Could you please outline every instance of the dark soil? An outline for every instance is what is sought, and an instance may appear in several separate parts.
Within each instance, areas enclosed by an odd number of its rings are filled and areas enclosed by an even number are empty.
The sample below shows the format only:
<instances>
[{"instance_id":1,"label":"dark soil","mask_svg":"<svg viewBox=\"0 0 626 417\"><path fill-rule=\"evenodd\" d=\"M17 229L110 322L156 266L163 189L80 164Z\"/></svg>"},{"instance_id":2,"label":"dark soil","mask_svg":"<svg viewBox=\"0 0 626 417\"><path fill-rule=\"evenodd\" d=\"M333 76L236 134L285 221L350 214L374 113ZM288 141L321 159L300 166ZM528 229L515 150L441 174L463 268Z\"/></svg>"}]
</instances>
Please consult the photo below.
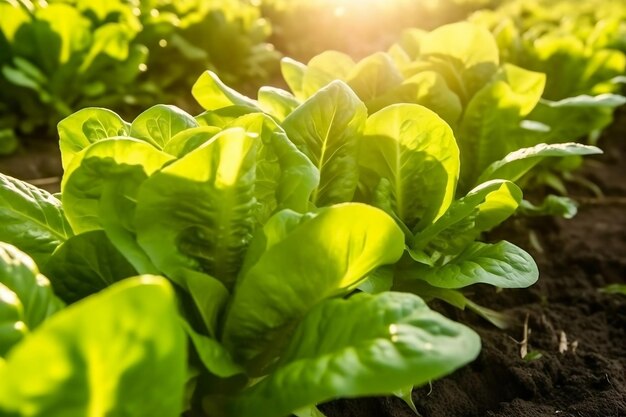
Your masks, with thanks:
<instances>
[{"instance_id":1,"label":"dark soil","mask_svg":"<svg viewBox=\"0 0 626 417\"><path fill-rule=\"evenodd\" d=\"M28 138L22 139L20 147L16 153L8 156L0 156L0 173L33 183L39 187L47 190L51 192L58 192L60 189L60 183L62 172L58 139L50 138L42 136L38 138Z\"/></svg>"},{"instance_id":2,"label":"dark soil","mask_svg":"<svg viewBox=\"0 0 626 417\"><path fill-rule=\"evenodd\" d=\"M515 219L489 237L494 240L507 239L528 250L537 261L541 274L538 283L529 289L497 291L490 288L478 288L471 298L480 304L510 314L517 323L505 331L499 330L471 313L457 312L443 306L434 306L446 309L446 314L470 325L482 335L483 349L476 361L452 375L413 392L413 400L422 417L626 417L626 295L604 293L598 290L612 283L626 283L626 109L622 109L612 127L606 131L600 143L606 154L587 162L582 175L599 185L606 195L602 198L589 197L583 189L574 191L580 204L578 216L571 220L547 218ZM320 407L330 417L409 417L415 414L398 398L370 398L336 401ZM526 319L529 328L527 348L531 355L542 355L532 360L522 359L520 353Z\"/></svg>"}]
</instances>

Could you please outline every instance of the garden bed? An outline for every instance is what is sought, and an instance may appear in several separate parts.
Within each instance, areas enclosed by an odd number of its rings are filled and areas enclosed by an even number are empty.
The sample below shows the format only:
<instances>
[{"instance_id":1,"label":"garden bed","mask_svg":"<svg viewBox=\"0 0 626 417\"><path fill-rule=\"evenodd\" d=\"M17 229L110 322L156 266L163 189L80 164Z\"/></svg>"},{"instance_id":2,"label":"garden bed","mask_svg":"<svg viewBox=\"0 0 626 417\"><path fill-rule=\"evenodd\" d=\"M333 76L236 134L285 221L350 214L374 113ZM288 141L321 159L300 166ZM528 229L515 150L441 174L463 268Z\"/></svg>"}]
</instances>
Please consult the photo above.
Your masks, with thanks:
<instances>
[{"instance_id":1,"label":"garden bed","mask_svg":"<svg viewBox=\"0 0 626 417\"><path fill-rule=\"evenodd\" d=\"M593 197L583 189L573 190L573 197L581 203L578 215L572 220L548 218L517 218L492 234L492 240L507 239L530 251L538 263L541 273L540 281L530 289L497 291L487 287L476 288L473 298L479 304L510 314L516 322L508 331L501 331L471 313L460 313L443 305L435 306L446 311L447 315L469 324L482 335L483 350L476 361L452 375L415 391L412 398L423 417L528 417L539 416L606 417L626 415L626 297L598 291L609 284L626 282L626 184L624 180L626 157L626 111L622 109L613 126L606 131L599 145L606 151L604 155L588 160L582 175L599 185L605 193L605 198ZM57 143L31 140L22 152L0 160L0 172L28 180L51 191L57 191L61 172ZM337 401L320 407L329 417L412 416L412 412L401 400L394 398ZM528 329L527 348L534 360L520 358L525 321Z\"/></svg>"},{"instance_id":2,"label":"garden bed","mask_svg":"<svg viewBox=\"0 0 626 417\"><path fill-rule=\"evenodd\" d=\"M422 417L611 417L626 416L626 295L602 293L599 289L615 283L626 283L626 140L626 112L622 109L611 128L606 131L600 145L606 154L588 161L582 174L600 186L605 194L604 198L591 197L582 190L573 191L573 197L581 203L578 215L571 220L549 218L533 219L516 219L491 235L493 239L506 238L530 251L538 264L541 274L538 283L528 289L496 291L487 287L477 290L473 298L478 303L509 314L515 318L515 325L503 332L471 313L461 314L444 306L447 315L471 325L482 337L483 348L478 360L448 377L415 391L412 397ZM371 399L337 401L321 407L329 417L408 417L415 414L400 400L395 398ZM526 318L528 325L527 347L531 355L542 355L532 360L523 360L520 355ZM530 243L531 232L537 237L538 246Z\"/></svg>"},{"instance_id":3,"label":"garden bed","mask_svg":"<svg viewBox=\"0 0 626 417\"><path fill-rule=\"evenodd\" d=\"M199 3L190 5L113 2L91 6L72 0L37 3L0 2L0 124L0 415L46 417L68 407L82 415L97 409L111 415L137 413L167 417L410 417L626 417L626 119L626 7L610 7L600 0L583 8L571 1L521 0L451 0L420 5L371 0L366 7L330 0L311 10L277 1ZM481 9L459 22L441 25L451 12ZM322 43L302 18L331 36Z\"/></svg>"}]
</instances>

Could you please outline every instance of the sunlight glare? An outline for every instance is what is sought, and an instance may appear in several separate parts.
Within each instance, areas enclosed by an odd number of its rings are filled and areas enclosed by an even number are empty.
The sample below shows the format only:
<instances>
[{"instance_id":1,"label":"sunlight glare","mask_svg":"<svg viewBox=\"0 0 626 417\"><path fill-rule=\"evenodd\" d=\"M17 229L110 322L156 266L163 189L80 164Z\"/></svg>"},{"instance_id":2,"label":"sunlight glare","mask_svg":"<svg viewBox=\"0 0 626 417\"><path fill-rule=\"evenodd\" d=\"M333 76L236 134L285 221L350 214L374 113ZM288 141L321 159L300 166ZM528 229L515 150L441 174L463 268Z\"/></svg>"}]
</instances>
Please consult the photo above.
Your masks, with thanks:
<instances>
[{"instance_id":1,"label":"sunlight glare","mask_svg":"<svg viewBox=\"0 0 626 417\"><path fill-rule=\"evenodd\" d=\"M350 14L350 11L354 11L358 10L365 11L369 9L373 11L385 8L400 8L406 6L413 6L418 2L427 9L433 9L437 7L439 0L327 0L327 2L334 5L333 14L339 18Z\"/></svg>"}]
</instances>

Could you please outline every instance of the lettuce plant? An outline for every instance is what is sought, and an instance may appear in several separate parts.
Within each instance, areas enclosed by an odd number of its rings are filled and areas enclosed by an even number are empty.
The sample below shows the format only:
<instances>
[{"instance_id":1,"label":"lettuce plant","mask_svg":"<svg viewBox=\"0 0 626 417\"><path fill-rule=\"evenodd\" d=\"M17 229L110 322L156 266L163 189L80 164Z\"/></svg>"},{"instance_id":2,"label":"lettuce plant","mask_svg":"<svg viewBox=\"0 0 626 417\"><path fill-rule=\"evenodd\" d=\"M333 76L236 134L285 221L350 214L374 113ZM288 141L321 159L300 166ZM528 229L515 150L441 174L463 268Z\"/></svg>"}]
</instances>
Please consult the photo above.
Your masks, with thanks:
<instances>
[{"instance_id":1,"label":"lettuce plant","mask_svg":"<svg viewBox=\"0 0 626 417\"><path fill-rule=\"evenodd\" d=\"M528 116L529 120L540 123L532 134L533 138L548 143L553 143L564 138L581 139L588 137L588 143L595 143L601 131L613 121L613 110L626 102L625 98L617 94L621 89L620 79L626 70L626 48L621 47L617 41L626 10L623 6L601 3L572 6L571 2L512 2L493 11L483 11L475 13L470 20L489 29L495 37L503 61L544 73L547 77L542 99ZM545 167L534 181L546 183L565 195L566 189L560 178ZM581 164L580 158L570 158L570 160L559 165L565 172L564 177L570 177L569 172ZM565 12L571 18L561 19Z\"/></svg>"},{"instance_id":2,"label":"lettuce plant","mask_svg":"<svg viewBox=\"0 0 626 417\"><path fill-rule=\"evenodd\" d=\"M0 238L36 258L59 298L74 305L53 314L27 338L11 345L0 367L0 410L22 416L80 415L94 409L111 414L159 411L159 415L177 416L185 411L220 416L280 416L311 411L316 404L340 396L350 397L399 392L444 375L474 359L480 348L479 336L466 327L431 311L419 296L401 292L365 293L356 290L382 269L399 263L405 252L406 237L396 220L380 208L350 199L344 190L358 187L352 179L340 187L322 171L333 167L340 176L343 164L322 153L316 162L307 156L272 117L253 109L254 102L222 86L211 74L217 102L233 101L226 111L193 117L175 107L160 105L148 109L129 124L112 111L96 108L83 109L59 123L64 174L60 196L54 196L12 178L0 175L1 218L10 225ZM27 358L32 364L47 362L50 367L22 369ZM36 275L33 263L20 253L20 260ZM337 97L354 93L339 83ZM37 393L27 388L34 379L41 381ZM54 374L54 363L64 364L64 374ZM139 394L146 384L152 385L145 395ZM309 122L318 123L315 112Z\"/></svg>"},{"instance_id":3,"label":"lettuce plant","mask_svg":"<svg viewBox=\"0 0 626 417\"><path fill-rule=\"evenodd\" d=\"M224 85L214 74L207 72L200 77L193 90L195 97L207 111L198 117L214 124L231 123L243 114L258 114L265 109L277 119L291 141L317 169L320 183L311 191L310 204L318 207L347 202L360 202L380 208L393 217L403 232L406 250L402 258L391 267L380 268L360 289L375 292L396 288L446 300L461 308L470 307L498 325L505 325L502 317L467 300L458 289L477 283L485 283L508 288L529 286L537 279L537 269L531 257L521 249L507 242L492 244L478 242L481 234L496 226L513 214L521 203L522 191L513 183L546 157L588 149L577 145L542 146L515 154L485 169L475 187L457 198L459 178L462 167L461 153L453 132L448 124L432 111L421 105L406 103L394 104L369 115L367 107L349 85L341 81L332 81L299 103L298 98L286 95L284 91L268 88L261 88L257 101L247 98Z\"/></svg>"},{"instance_id":4,"label":"lettuce plant","mask_svg":"<svg viewBox=\"0 0 626 417\"><path fill-rule=\"evenodd\" d=\"M494 10L476 12L469 20L490 29L496 39L502 60L547 74L547 79L543 98L529 117L553 128L538 135L545 141L553 141L565 137L582 137L588 135L593 144L600 131L611 123L614 108L624 103L624 98L615 94L621 91L620 81L626 69L626 49L622 42L624 30L623 18L626 14L626 9L623 5L596 1L573 5L570 1L549 2L535 0L531 2L513 1ZM569 19L561 19L566 14Z\"/></svg>"},{"instance_id":5,"label":"lettuce plant","mask_svg":"<svg viewBox=\"0 0 626 417\"><path fill-rule=\"evenodd\" d=\"M460 196L477 186L482 172L522 148L526 148L525 154L530 158L540 144L543 156L547 156L544 144L554 145L559 156L592 154L600 151L596 148L561 143L575 140L602 128L611 120L612 109L624 102L624 98L615 95L583 96L552 102L542 98L546 81L545 74L527 70L512 64L501 62L497 43L492 34L477 25L465 22L443 26L431 32L415 30L406 32L401 42L391 47L388 53L379 52L356 62L346 55L332 51L323 53L311 59L307 65L285 58L282 62L282 73L292 92L264 89L259 92L259 102L278 117L285 116L285 109L277 106L292 106L307 99L320 88L335 79L343 80L349 85L372 113L394 103L413 103L423 105L434 111L453 128L460 150L461 163L460 180L457 192Z\"/></svg>"}]
</instances>

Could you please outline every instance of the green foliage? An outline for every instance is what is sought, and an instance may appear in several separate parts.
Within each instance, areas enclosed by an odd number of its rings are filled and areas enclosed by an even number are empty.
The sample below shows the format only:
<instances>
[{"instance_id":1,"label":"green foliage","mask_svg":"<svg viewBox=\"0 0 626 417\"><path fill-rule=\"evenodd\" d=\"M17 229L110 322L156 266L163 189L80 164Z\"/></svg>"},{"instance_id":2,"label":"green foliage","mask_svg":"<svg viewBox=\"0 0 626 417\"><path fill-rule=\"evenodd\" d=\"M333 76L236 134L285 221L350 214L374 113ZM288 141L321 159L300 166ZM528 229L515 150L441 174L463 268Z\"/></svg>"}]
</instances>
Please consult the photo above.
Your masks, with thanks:
<instances>
[{"instance_id":1,"label":"green foliage","mask_svg":"<svg viewBox=\"0 0 626 417\"><path fill-rule=\"evenodd\" d=\"M11 348L26 334L37 327L49 316L55 313L63 307L63 302L53 294L49 281L40 273L31 258L13 246L5 243L0 243L0 357L4 357Z\"/></svg>"},{"instance_id":2,"label":"green foliage","mask_svg":"<svg viewBox=\"0 0 626 417\"><path fill-rule=\"evenodd\" d=\"M546 74L530 71L501 59L507 56L499 47L498 39L486 29L476 24L463 22L442 26L430 32L415 30L407 31L399 42L391 47L388 53L376 53L356 62L346 55L335 51L327 51L313 58L306 65L286 58L282 63L283 75L293 94L286 93L262 98L266 102L273 99L282 104L265 104L269 111L278 110L280 118L288 118L294 102L310 100L311 94L337 78L348 84L366 105L370 114L393 104L405 103L420 104L433 110L452 127L460 152L461 167L457 195L462 195L483 181L480 177L486 168L521 148L529 148L543 144L557 144L578 139L596 133L611 122L613 109L626 101L623 97L611 94L593 96L583 95L551 101L541 97L552 97L546 89ZM579 154L576 145L570 145L571 154Z\"/></svg>"},{"instance_id":3,"label":"green foliage","mask_svg":"<svg viewBox=\"0 0 626 417\"><path fill-rule=\"evenodd\" d=\"M459 324L444 319L437 313L431 311L422 300L409 294L389 292L376 296L361 293L347 300L332 300L317 306L299 325L286 352L272 375L243 392L237 402L233 402L226 415L242 416L254 414L261 410L267 410L267 415L285 415L299 406L318 403L325 398L338 395L348 397L374 395L409 386L424 384L443 371L447 373L459 365L453 358L463 356L469 351L476 354L481 344L475 334ZM324 375L322 384L315 383L320 375ZM356 315L362 320L353 320Z\"/></svg>"},{"instance_id":4,"label":"green foliage","mask_svg":"<svg viewBox=\"0 0 626 417\"><path fill-rule=\"evenodd\" d=\"M456 289L477 283L484 283L503 288L511 287L515 288L531 286L535 281L538 275L537 267L527 253L508 242L504 241L496 244L487 244L479 242L472 243L453 259L435 264L435 268L422 264L417 264L412 272L431 285L436 287Z\"/></svg>"},{"instance_id":5,"label":"green foliage","mask_svg":"<svg viewBox=\"0 0 626 417\"><path fill-rule=\"evenodd\" d=\"M5 127L17 129L21 134L31 134L42 127L52 128L57 121L89 103L95 103L106 98L111 103L124 103L124 96L140 72L139 67L147 58L148 51L144 45L132 45L132 40L140 29L139 22L93 22L76 7L61 2L37 7L30 11L10 2L0 4L0 36L6 43L5 55L0 60L1 73L0 82L0 102L19 118L19 124L10 122L11 113L7 113L0 121Z\"/></svg>"},{"instance_id":6,"label":"green foliage","mask_svg":"<svg viewBox=\"0 0 626 417\"><path fill-rule=\"evenodd\" d=\"M0 128L0 155L7 155L12 153L16 151L19 145L19 141L12 129L4 128Z\"/></svg>"},{"instance_id":7,"label":"green foliage","mask_svg":"<svg viewBox=\"0 0 626 417\"><path fill-rule=\"evenodd\" d=\"M567 197L562 196L548 195L540 204L536 205L526 200L525 200L520 204L519 213L525 216L558 216L567 219L573 218L578 213L578 204L573 200Z\"/></svg>"},{"instance_id":8,"label":"green foliage","mask_svg":"<svg viewBox=\"0 0 626 417\"><path fill-rule=\"evenodd\" d=\"M381 211L367 205L348 204L334 206L320 210L315 217L294 218L296 213L288 213L290 225L288 235L283 229L285 220L278 217L267 223L251 246L256 249L265 244L264 252L250 251L246 262L248 266L240 276L238 286L226 316L223 332L224 343L250 366L252 372L260 368L258 356L262 354L262 360L268 362L273 358L269 355L288 339L284 336L293 332L293 327L311 308L327 298L348 293L353 288L369 273L378 266L393 263L400 257L404 249L402 233L393 220ZM297 242L306 242L309 250L302 251ZM261 292L268 292L273 295L269 298L258 297Z\"/></svg>"},{"instance_id":9,"label":"green foliage","mask_svg":"<svg viewBox=\"0 0 626 417\"><path fill-rule=\"evenodd\" d=\"M548 157L556 157L561 156L566 157L599 154L603 152L595 146L590 146L573 143L563 143L550 145L544 144L540 144L530 148L523 148L516 151L512 152L502 159L494 162L485 169L479 178L479 183L493 179L506 179L512 181L516 181L522 177L538 164Z\"/></svg>"},{"instance_id":10,"label":"green foliage","mask_svg":"<svg viewBox=\"0 0 626 417\"><path fill-rule=\"evenodd\" d=\"M209 69L219 74L228 83L244 87L251 83L254 87L265 80L275 71L279 55L267 41L272 31L269 21L263 18L259 5L252 2L236 0L215 0L203 1L195 0L183 2L168 0L149 0L138 2L138 10L134 10L139 16L143 29L137 36L137 42L147 46L150 51L156 51L149 56L145 80L148 88L163 89L169 93L187 93L191 85L202 71Z\"/></svg>"},{"instance_id":11,"label":"green foliage","mask_svg":"<svg viewBox=\"0 0 626 417\"><path fill-rule=\"evenodd\" d=\"M55 197L43 190L22 181L0 174L0 222L4 225L0 229L0 240L18 247L34 259L39 265L43 265L57 246L67 240L73 233L65 217L61 202Z\"/></svg>"},{"instance_id":12,"label":"green foliage","mask_svg":"<svg viewBox=\"0 0 626 417\"><path fill-rule=\"evenodd\" d=\"M395 216L413 230L419 223L427 224L439 217L447 210L454 196L459 169L459 152L451 129L433 113L418 105L398 104L383 109L368 118L366 129L361 145L361 157L360 164L363 171L363 183L370 193L374 205L391 208Z\"/></svg>"},{"instance_id":13,"label":"green foliage","mask_svg":"<svg viewBox=\"0 0 626 417\"><path fill-rule=\"evenodd\" d=\"M185 378L185 341L183 332L177 320L174 293L170 285L161 277L144 276L127 280L55 314L9 352L4 366L0 368L0 410L11 415L50 416L119 415L157 414L168 417L180 416Z\"/></svg>"},{"instance_id":14,"label":"green foliage","mask_svg":"<svg viewBox=\"0 0 626 417\"><path fill-rule=\"evenodd\" d=\"M394 288L394 276L410 277L415 281L448 270L453 277L460 269L456 266L470 264L472 256L485 263L486 270L477 268L485 281L510 287L531 285L539 275L533 261L523 250L506 242L481 246L474 242L485 232L500 224L516 211L522 200L521 190L507 179L480 183L465 197L455 201L462 169L462 154L452 129L432 111L417 104L392 104L372 114L363 121L368 102L363 103L350 86L359 84L359 79L380 80L384 86L384 77L374 77L381 68L393 68L382 64L386 55L380 54L356 63L345 55L337 52L327 52L315 58L306 66L291 60L283 60L283 70L294 95L284 91L267 96L260 92L258 102L241 96L208 73L200 77L195 89L196 97L208 111L201 116L205 122L213 122L217 114L222 125L225 120L235 121L238 113L259 112L264 107L270 111L279 110L278 118L287 135L318 169L321 181L309 200L318 207L336 202L359 201L378 207L394 218L403 231L408 250L402 261L394 268L384 273L376 272L358 288L375 292ZM518 84L509 90L515 113L530 111L532 100L538 100L537 79L541 82L542 78L520 69L506 67L493 73L494 80L509 79ZM532 149L525 158L510 157L527 161L512 163L515 181L547 156L593 153L599 152L598 148L569 145L544 145L534 159ZM333 70L344 75L344 80L331 81ZM497 262L507 264L513 260L514 264L510 269L493 266ZM334 199L320 198L320 190L335 195ZM484 55L491 61L496 51L495 46ZM480 78L482 71L469 72L468 78ZM371 86L366 92L368 99L378 90ZM481 30L482 36L490 37L488 32ZM272 107L272 99L279 103Z\"/></svg>"},{"instance_id":15,"label":"green foliage","mask_svg":"<svg viewBox=\"0 0 626 417\"><path fill-rule=\"evenodd\" d=\"M20 129L31 130L49 117L68 116L58 124L64 174L59 198L0 173L0 179L0 248L0 414L23 416L144 415L179 416L185 412L230 417L249 416L320 415L315 405L333 398L391 394L410 399L410 389L450 373L475 358L481 346L477 333L430 310L424 302L437 298L456 307L471 310L500 327L507 325L505 316L471 302L462 291L477 282L503 288L526 288L539 278L532 256L507 241L484 243L481 236L520 210L529 214L573 215L576 206L566 198L549 197L538 207L524 201L521 188L552 175L546 158L570 158L560 166L573 168L582 156L602 152L596 147L567 142L603 128L623 98L612 94L605 77L621 68L620 52L609 51L608 32L596 32L593 45L549 31L523 35L507 20L499 33L466 21L429 31L408 30L396 45L358 60L338 51L326 51L305 64L284 58L281 69L290 91L263 86L255 101L228 85L261 73L274 54L261 43L269 34L255 7L237 2L143 2L136 7L127 3L75 1L25 7L0 2L0 91L27 114ZM106 98L111 106L136 104L182 85L195 67L223 70L224 77L205 70L191 90L204 112L195 117L173 105L155 105L128 122L111 110L91 106L70 115L72 109ZM516 35L536 41L533 70L545 65L569 70L558 85L543 73L517 66ZM13 117L0 118L0 136L17 126ZM36 261L50 281L38 272Z\"/></svg>"},{"instance_id":16,"label":"green foliage","mask_svg":"<svg viewBox=\"0 0 626 417\"><path fill-rule=\"evenodd\" d=\"M320 183L313 191L311 199L314 204L323 205L351 201L357 186L358 180L357 142L364 129L367 111L364 105L350 88L338 80L321 89L286 117L282 125L289 138L311 161L320 173Z\"/></svg>"},{"instance_id":17,"label":"green foliage","mask_svg":"<svg viewBox=\"0 0 626 417\"><path fill-rule=\"evenodd\" d=\"M265 42L270 33L269 24L261 18L259 7L235 0L223 1L192 1L181 4L169 1L143 1L135 3L118 0L104 2L70 1L37 2L29 9L18 2L0 1L0 111L0 153L10 153L16 146L15 135L32 135L47 128L49 135L59 120L82 108L90 106L106 106L125 113L131 113L156 101L171 101L174 96L183 103L190 103L189 90L198 73L208 68L215 70L232 84L258 83L267 78L276 66L278 54Z\"/></svg>"},{"instance_id":18,"label":"green foliage","mask_svg":"<svg viewBox=\"0 0 626 417\"><path fill-rule=\"evenodd\" d=\"M522 139L524 148L541 142L554 143L596 136L613 121L613 109L626 103L626 98L617 95L622 89L619 80L626 70L626 46L624 42L626 9L621 3L594 1L581 3L567 0L553 1L538 0L528 1L513 0L505 3L497 9L478 11L468 19L489 29L496 39L503 60L547 75L543 99L527 117L540 129L527 129L528 137Z\"/></svg>"},{"instance_id":19,"label":"green foliage","mask_svg":"<svg viewBox=\"0 0 626 417\"><path fill-rule=\"evenodd\" d=\"M126 277L136 275L136 270L110 241L102 230L94 230L73 236L57 247L53 254L45 265L45 273L53 279L52 284L57 295L69 302L74 302L99 291Z\"/></svg>"},{"instance_id":20,"label":"green foliage","mask_svg":"<svg viewBox=\"0 0 626 417\"><path fill-rule=\"evenodd\" d=\"M611 284L601 289L600 291L611 294L621 294L626 295L626 285L620 284Z\"/></svg>"},{"instance_id":21,"label":"green foliage","mask_svg":"<svg viewBox=\"0 0 626 417\"><path fill-rule=\"evenodd\" d=\"M366 166L361 146L378 134L402 150L410 167L399 169L402 175L416 176L433 157L447 174L443 182L434 178L423 183L430 197L400 205L415 227L443 216L452 201L458 169L458 150L449 127L433 113L418 105L384 109L370 122L365 105L345 83L336 82L315 92L280 123L261 111L258 102L235 93L210 72L200 78L194 92L209 110L195 118L173 106L153 106L130 123L108 110L92 108L78 112L59 123L61 150L65 169L60 200L9 177L3 177L3 213L23 213L18 226L38 225L39 243L21 238L19 227L8 229L3 237L37 255L57 294L74 305L50 318L30 338L18 343L19 334L12 334L11 350L1 371L16 384L0 385L0 410L21 414L29 406L37 416L66 410L57 402L70 400L74 411L162 408L165 415L179 415L185 408L202 409L214 415L245 416L262 405L261 416L281 416L339 396L388 394L443 376L476 357L480 345L476 333L429 310L417 295L387 292L375 295L353 294L383 267L392 268L406 255L406 227L382 196L377 200L385 210L355 200L373 195L361 178ZM26 357L39 358L42 345L54 346L49 362L66 364L66 379L49 382L37 396L27 389L27 382L37 376L35 367L15 378ZM14 329L22 314L15 297L5 297L6 323ZM180 309L172 310L171 290L163 278L126 278L140 274L161 275L176 286ZM180 364L185 361L183 331L191 347L187 379L181 375ZM372 185L392 180L396 173L378 172L378 168L369 174ZM146 385L165 378L168 382L146 389L147 399L136 393ZM142 330L142 336L125 332L110 335L118 327ZM167 358L155 366L152 351L161 352ZM408 191L402 189L393 201L408 199ZM158 377L168 368L175 369L173 377ZM38 212L49 210L43 226ZM420 124L433 131L432 135L420 132ZM384 130L386 117L397 121ZM344 334L359 334L359 338L341 339ZM89 318L102 324L88 327ZM149 321L131 325L146 315ZM41 379L51 371L44 366ZM186 402L180 400L184 386ZM415 216L407 213L418 206ZM14 202L24 200L16 210Z\"/></svg>"},{"instance_id":22,"label":"green foliage","mask_svg":"<svg viewBox=\"0 0 626 417\"><path fill-rule=\"evenodd\" d=\"M626 8L620 3L598 1L574 2L568 0L552 1L539 0L525 1L516 0L507 2L494 10L484 10L477 12L468 19L473 22L481 24L491 30L496 38L502 55L506 61L537 71L543 72L548 76L544 97L556 101L575 96L587 94L594 95L618 91L619 86L612 82L613 78L622 75L626 69L626 46L623 41L624 28L623 20L626 15Z\"/></svg>"}]
</instances>

